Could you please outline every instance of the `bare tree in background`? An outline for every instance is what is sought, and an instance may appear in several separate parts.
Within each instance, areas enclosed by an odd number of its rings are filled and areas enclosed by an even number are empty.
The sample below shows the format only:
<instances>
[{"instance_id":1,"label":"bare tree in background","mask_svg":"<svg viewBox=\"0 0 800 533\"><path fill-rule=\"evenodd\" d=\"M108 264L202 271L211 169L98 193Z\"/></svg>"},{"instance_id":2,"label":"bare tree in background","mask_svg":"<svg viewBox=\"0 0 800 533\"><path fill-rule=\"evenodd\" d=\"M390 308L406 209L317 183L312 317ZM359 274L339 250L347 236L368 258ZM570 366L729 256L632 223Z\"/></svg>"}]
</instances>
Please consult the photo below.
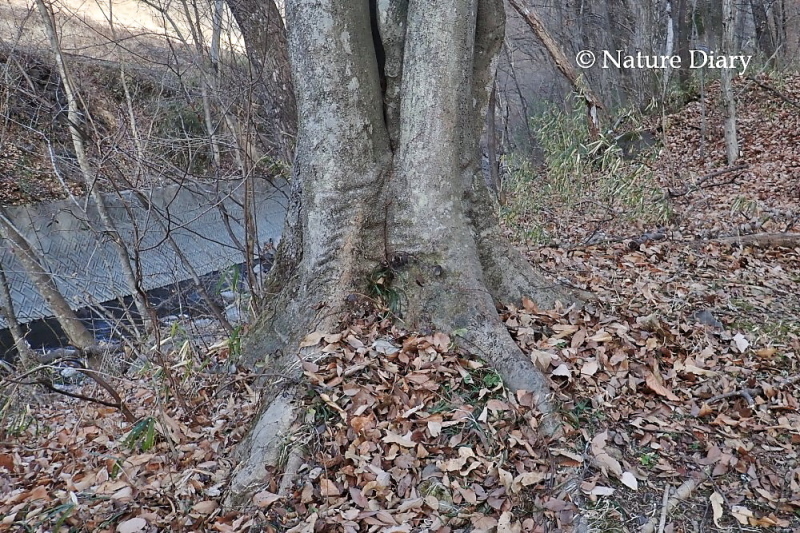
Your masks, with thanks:
<instances>
[{"instance_id":1,"label":"bare tree in background","mask_svg":"<svg viewBox=\"0 0 800 533\"><path fill-rule=\"evenodd\" d=\"M89 109L79 109L78 99L71 76L63 55L56 29L52 8L42 0L35 0L49 40L67 100L68 108L68 125L81 173L90 196L96 205L105 234L112 242L117 254L125 279L138 311L144 322L147 329L151 329L147 305L139 289L141 281L136 275L128 250L113 222L101 193L96 183L84 144L85 133L81 130L81 123L91 121Z\"/></svg>"},{"instance_id":2,"label":"bare tree in background","mask_svg":"<svg viewBox=\"0 0 800 533\"><path fill-rule=\"evenodd\" d=\"M724 128L726 151L728 165L733 165L739 155L739 144L737 136L736 119L736 103L732 85L732 81L734 69L724 67L721 72L721 88L726 114ZM722 41L722 54L727 55L735 55L735 47L734 33L736 26L736 8L733 0L722 0L723 15L722 28L723 32Z\"/></svg>"},{"instance_id":3,"label":"bare tree in background","mask_svg":"<svg viewBox=\"0 0 800 533\"><path fill-rule=\"evenodd\" d=\"M290 163L293 157L295 139L297 128L296 107L289 62L286 32L281 14L273 0L226 0L243 36L256 88L255 96L267 121L266 127L260 128L260 135L267 152Z\"/></svg>"},{"instance_id":4,"label":"bare tree in background","mask_svg":"<svg viewBox=\"0 0 800 533\"><path fill-rule=\"evenodd\" d=\"M4 42L5 75L15 70L13 84L4 88L6 125L12 124L46 141L54 175L60 181L63 191L82 212L77 218L93 226L101 242L113 242L116 252L127 252L127 261L118 253L118 264L132 267L126 286L137 301L137 310L144 320L154 317L140 300L144 295L141 256L155 245L171 248L194 284L194 294L201 294L209 310L228 333L234 329L217 303L220 294L212 294L173 236L187 230L168 209L159 209L122 191L133 188L145 197L168 183L210 195L208 209L225 211L224 218L231 238L252 271L260 259L263 243L259 241L255 202L275 171L286 166L291 158L294 134L293 94L280 95L291 84L285 34L280 16L274 19L271 39L264 39L260 66L250 66L235 45L226 2L216 1L211 11L202 3L187 0L166 13L188 19L165 27L161 36L144 35L114 22L114 5L99 1L108 22L106 32L60 5L58 21L54 21L50 2L42 0L37 5L49 47L56 60L54 66L39 57L38 42L24 53ZM99 62L93 55L75 48L69 26L87 27L98 42L92 45L116 62ZM81 216L86 209L80 197L87 190L100 211L101 224ZM285 101L289 112L275 119L285 121L276 129L267 125L267 108L283 111ZM92 91L94 74L106 75L110 70L113 80L97 94ZM271 90L281 101L268 105L268 93L259 88L279 79ZM142 244L154 230L167 234L161 243ZM113 218L104 217L101 187L111 205ZM194 127L194 112L202 107L199 124L211 127L200 133ZM81 348L90 341L73 332L69 341ZM236 237L231 226L241 223L246 229L246 238ZM248 275L251 291L259 291L259 278ZM40 274L60 261L49 256ZM117 218L121 210L128 210L130 220ZM265 55L274 53L283 58L276 63ZM119 108L109 112L108 105L118 99ZM116 281L104 277L102 282L118 288ZM28 27L24 32L34 35L39 28ZM207 106L200 106L204 86ZM134 211L150 213L137 219ZM216 162L213 155L215 145L220 156ZM25 21L35 27L36 16ZM240 219L239 206L248 215ZM181 307L182 295L173 299ZM128 314L130 325L138 321ZM55 32L64 26L63 36ZM277 12L271 1L270 13Z\"/></svg>"},{"instance_id":5,"label":"bare tree in background","mask_svg":"<svg viewBox=\"0 0 800 533\"><path fill-rule=\"evenodd\" d=\"M768 12L765 0L750 0L750 5L752 12L756 37L756 42L760 51L762 52L767 60L772 60L776 50L774 37L770 28Z\"/></svg>"},{"instance_id":6,"label":"bare tree in background","mask_svg":"<svg viewBox=\"0 0 800 533\"><path fill-rule=\"evenodd\" d=\"M569 81L575 91L584 99L587 109L587 119L590 141L598 140L601 131L600 112L604 107L602 103L583 77L578 75L573 65L546 29L540 17L533 11L524 6L520 0L508 0L510 5L523 17L531 29L542 42L559 70Z\"/></svg>"}]
</instances>

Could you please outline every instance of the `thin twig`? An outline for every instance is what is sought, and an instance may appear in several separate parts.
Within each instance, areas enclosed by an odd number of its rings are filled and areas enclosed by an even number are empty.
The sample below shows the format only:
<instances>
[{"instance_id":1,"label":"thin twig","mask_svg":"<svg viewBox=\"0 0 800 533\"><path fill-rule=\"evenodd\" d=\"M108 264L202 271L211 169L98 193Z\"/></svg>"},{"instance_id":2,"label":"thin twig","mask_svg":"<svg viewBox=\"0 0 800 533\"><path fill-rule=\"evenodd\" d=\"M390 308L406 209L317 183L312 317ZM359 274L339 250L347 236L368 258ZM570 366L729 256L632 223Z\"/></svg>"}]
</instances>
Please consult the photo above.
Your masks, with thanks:
<instances>
[{"instance_id":1,"label":"thin twig","mask_svg":"<svg viewBox=\"0 0 800 533\"><path fill-rule=\"evenodd\" d=\"M709 470L705 469L698 478L691 478L686 481L679 487L675 491L673 496L668 499L667 503L664 507L668 513L676 507L679 503L688 499L696 488L706 480L709 476ZM652 518L641 528L640 533L654 533L656 526L656 518Z\"/></svg>"},{"instance_id":2,"label":"thin twig","mask_svg":"<svg viewBox=\"0 0 800 533\"><path fill-rule=\"evenodd\" d=\"M662 509L659 524L658 533L664 533L666 522L670 490L670 486L668 482L666 484L662 500Z\"/></svg>"},{"instance_id":3,"label":"thin twig","mask_svg":"<svg viewBox=\"0 0 800 533\"><path fill-rule=\"evenodd\" d=\"M738 175L727 181L714 183L709 185L705 185L705 182L712 178L725 174L742 170L747 168L749 165L745 164L742 164L717 170L705 175L698 179L696 183L690 187L688 187L683 191L679 192L675 192L668 188L666 193L662 199L674 198L684 196L702 189L707 189L720 186L734 184L736 180L739 176Z\"/></svg>"}]
</instances>

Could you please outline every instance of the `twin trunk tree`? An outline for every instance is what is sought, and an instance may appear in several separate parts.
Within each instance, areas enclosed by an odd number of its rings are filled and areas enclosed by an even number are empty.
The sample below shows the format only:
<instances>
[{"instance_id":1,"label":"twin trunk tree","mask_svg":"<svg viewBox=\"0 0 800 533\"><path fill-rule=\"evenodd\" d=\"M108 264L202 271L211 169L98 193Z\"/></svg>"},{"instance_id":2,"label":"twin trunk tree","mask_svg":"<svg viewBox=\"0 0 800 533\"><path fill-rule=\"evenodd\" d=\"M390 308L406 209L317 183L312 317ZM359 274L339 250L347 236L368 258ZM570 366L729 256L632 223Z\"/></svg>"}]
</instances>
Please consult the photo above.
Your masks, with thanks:
<instances>
[{"instance_id":1,"label":"twin trunk tree","mask_svg":"<svg viewBox=\"0 0 800 533\"><path fill-rule=\"evenodd\" d=\"M547 381L517 346L498 317L496 303L518 302L526 295L544 308L571 297L535 272L526 260L502 237L480 166L479 141L505 26L503 0L381 0L371 6L369 0L289 0L285 6L298 116L298 132L292 192L283 235L266 291L275 295L260 315L244 349L251 362L266 360L275 374L290 377L267 389L268 406L241 449L240 469L232 485L234 496L263 480L266 464L274 464L279 450L275 440L294 420L292 378L300 375L297 356L299 341L312 330L333 332L356 294L366 294L369 274L383 268L401 302L399 319L407 329L447 331L496 367L510 387L536 392L543 412L551 415ZM542 428L553 433L556 420L546 415ZM307 359L318 355L313 347L299 351Z\"/></svg>"}]
</instances>

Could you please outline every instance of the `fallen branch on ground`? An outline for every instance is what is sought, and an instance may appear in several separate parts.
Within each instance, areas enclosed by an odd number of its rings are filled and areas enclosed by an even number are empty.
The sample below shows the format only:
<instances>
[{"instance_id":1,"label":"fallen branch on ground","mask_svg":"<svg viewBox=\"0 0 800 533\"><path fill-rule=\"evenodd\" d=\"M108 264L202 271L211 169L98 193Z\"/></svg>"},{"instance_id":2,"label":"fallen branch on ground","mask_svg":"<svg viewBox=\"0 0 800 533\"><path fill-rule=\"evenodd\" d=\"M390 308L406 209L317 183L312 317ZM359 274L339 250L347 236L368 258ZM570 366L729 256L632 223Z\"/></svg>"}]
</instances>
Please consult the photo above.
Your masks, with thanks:
<instances>
[{"instance_id":1,"label":"fallen branch on ground","mask_svg":"<svg viewBox=\"0 0 800 533\"><path fill-rule=\"evenodd\" d=\"M773 93L786 103L795 107L800 108L800 103L795 102L787 97L782 93L773 87L762 82L753 77L749 76L746 79L755 83L762 88Z\"/></svg>"},{"instance_id":2,"label":"fallen branch on ground","mask_svg":"<svg viewBox=\"0 0 800 533\"><path fill-rule=\"evenodd\" d=\"M792 248L800 246L800 233L758 233L756 234L744 235L716 238L717 239L698 240L696 245L700 246L705 243L712 242L723 244L737 244L743 246L768 247L783 247Z\"/></svg>"},{"instance_id":3,"label":"fallen branch on ground","mask_svg":"<svg viewBox=\"0 0 800 533\"><path fill-rule=\"evenodd\" d=\"M81 361L73 358L61 359L53 362L63 361L74 363L78 366L69 365L70 367L92 379L112 397L113 402L80 394L67 391L59 388L54 385L51 380L43 378L38 378L31 381L23 381L24 378L53 365L41 365L27 372L18 378L14 379L7 378L3 381L24 385L33 385L38 384L53 392L70 397L118 409L129 423L134 423L137 419L128 408L115 388L108 383L99 373L91 369L85 367Z\"/></svg>"},{"instance_id":4,"label":"fallen branch on ground","mask_svg":"<svg viewBox=\"0 0 800 533\"><path fill-rule=\"evenodd\" d=\"M665 516L675 508L680 503L690 497L694 490L708 478L708 472L703 472L701 476L697 479L689 479L676 489L674 495L667 502L662 513ZM658 525L661 518L653 517L640 529L641 533L655 533L657 524Z\"/></svg>"},{"instance_id":5,"label":"fallen branch on ground","mask_svg":"<svg viewBox=\"0 0 800 533\"><path fill-rule=\"evenodd\" d=\"M708 405L727 398L742 397L746 399L750 407L755 406L754 396L758 396L764 393L764 387L755 387L753 388L747 388L718 395L708 399L705 403ZM800 375L785 379L770 388L779 390L791 385L800 382Z\"/></svg>"},{"instance_id":6,"label":"fallen branch on ground","mask_svg":"<svg viewBox=\"0 0 800 533\"><path fill-rule=\"evenodd\" d=\"M710 179L721 175L746 169L749 165L743 164L717 170L699 178L695 184L679 192L675 192L668 188L663 198L664 199L674 198L684 196L702 189L708 189L720 186L734 184L739 175L734 176L733 178L727 181L714 183L707 185L704 184Z\"/></svg>"}]
</instances>

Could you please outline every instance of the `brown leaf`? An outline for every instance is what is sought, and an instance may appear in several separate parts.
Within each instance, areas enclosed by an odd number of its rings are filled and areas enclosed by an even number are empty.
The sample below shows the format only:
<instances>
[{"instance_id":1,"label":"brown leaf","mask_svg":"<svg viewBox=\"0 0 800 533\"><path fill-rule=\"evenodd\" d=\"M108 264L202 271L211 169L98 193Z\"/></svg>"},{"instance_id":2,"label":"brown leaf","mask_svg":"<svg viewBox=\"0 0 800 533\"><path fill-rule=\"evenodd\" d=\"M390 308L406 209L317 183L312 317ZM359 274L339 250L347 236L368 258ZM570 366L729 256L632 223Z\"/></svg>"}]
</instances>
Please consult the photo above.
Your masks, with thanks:
<instances>
[{"instance_id":1,"label":"brown leaf","mask_svg":"<svg viewBox=\"0 0 800 533\"><path fill-rule=\"evenodd\" d=\"M52 501L45 486L40 485L31 490L25 497L26 500L31 501L39 500Z\"/></svg>"},{"instance_id":2,"label":"brown leaf","mask_svg":"<svg viewBox=\"0 0 800 533\"><path fill-rule=\"evenodd\" d=\"M388 444L390 443L394 443L407 448L413 448L417 444L410 438L412 434L411 431L404 436L401 436L391 431L387 431L387 433L382 439L383 442Z\"/></svg>"},{"instance_id":3,"label":"brown leaf","mask_svg":"<svg viewBox=\"0 0 800 533\"><path fill-rule=\"evenodd\" d=\"M117 533L136 533L144 530L147 526L147 521L143 518L137 517L125 521L118 524L116 529Z\"/></svg>"},{"instance_id":4,"label":"brown leaf","mask_svg":"<svg viewBox=\"0 0 800 533\"><path fill-rule=\"evenodd\" d=\"M349 490L350 495L355 504L362 508L366 510L369 505L369 501L364 495L361 489L357 487L350 487Z\"/></svg>"},{"instance_id":5,"label":"brown leaf","mask_svg":"<svg viewBox=\"0 0 800 533\"><path fill-rule=\"evenodd\" d=\"M718 527L720 527L719 521L723 515L723 497L719 493L715 491L709 498L710 502L712 506L713 514L713 518L714 524Z\"/></svg>"},{"instance_id":6,"label":"brown leaf","mask_svg":"<svg viewBox=\"0 0 800 533\"><path fill-rule=\"evenodd\" d=\"M216 510L219 506L218 502L214 500L205 500L197 503L193 506L193 510L198 513L205 515L210 514Z\"/></svg>"},{"instance_id":7,"label":"brown leaf","mask_svg":"<svg viewBox=\"0 0 800 533\"><path fill-rule=\"evenodd\" d=\"M10 473L14 473L14 460L12 454L0 454L0 468L4 468Z\"/></svg>"},{"instance_id":8,"label":"brown leaf","mask_svg":"<svg viewBox=\"0 0 800 533\"><path fill-rule=\"evenodd\" d=\"M650 389L657 394L665 397L671 401L681 401L672 391L662 384L660 380L653 372L648 369L644 369L646 375L645 378L645 382Z\"/></svg>"},{"instance_id":9,"label":"brown leaf","mask_svg":"<svg viewBox=\"0 0 800 533\"><path fill-rule=\"evenodd\" d=\"M319 481L320 488L320 492L323 497L336 497L341 495L341 491L334 482L325 477L321 477Z\"/></svg>"},{"instance_id":10,"label":"brown leaf","mask_svg":"<svg viewBox=\"0 0 800 533\"><path fill-rule=\"evenodd\" d=\"M592 376L598 371L599 367L597 360L590 360L583 364L581 368L581 375L588 376Z\"/></svg>"},{"instance_id":11,"label":"brown leaf","mask_svg":"<svg viewBox=\"0 0 800 533\"><path fill-rule=\"evenodd\" d=\"M267 507L281 498L279 495L268 491L262 491L255 494L252 499L253 504L262 509Z\"/></svg>"},{"instance_id":12,"label":"brown leaf","mask_svg":"<svg viewBox=\"0 0 800 533\"><path fill-rule=\"evenodd\" d=\"M375 429L375 422L372 416L357 416L350 419L350 424L353 429L357 433L362 433L370 430Z\"/></svg>"},{"instance_id":13,"label":"brown leaf","mask_svg":"<svg viewBox=\"0 0 800 533\"><path fill-rule=\"evenodd\" d=\"M326 333L318 331L307 334L301 342L299 346L301 348L316 346L326 335Z\"/></svg>"},{"instance_id":14,"label":"brown leaf","mask_svg":"<svg viewBox=\"0 0 800 533\"><path fill-rule=\"evenodd\" d=\"M494 517L488 516L481 516L472 519L473 531L478 532L488 532L497 527L498 521Z\"/></svg>"},{"instance_id":15,"label":"brown leaf","mask_svg":"<svg viewBox=\"0 0 800 533\"><path fill-rule=\"evenodd\" d=\"M603 328L596 333L587 339L597 343L601 343L611 341L613 337L607 332Z\"/></svg>"},{"instance_id":16,"label":"brown leaf","mask_svg":"<svg viewBox=\"0 0 800 533\"><path fill-rule=\"evenodd\" d=\"M547 370L554 358L553 354L540 350L533 348L530 351L530 356L531 360L536 366L538 368L543 371Z\"/></svg>"}]
</instances>

